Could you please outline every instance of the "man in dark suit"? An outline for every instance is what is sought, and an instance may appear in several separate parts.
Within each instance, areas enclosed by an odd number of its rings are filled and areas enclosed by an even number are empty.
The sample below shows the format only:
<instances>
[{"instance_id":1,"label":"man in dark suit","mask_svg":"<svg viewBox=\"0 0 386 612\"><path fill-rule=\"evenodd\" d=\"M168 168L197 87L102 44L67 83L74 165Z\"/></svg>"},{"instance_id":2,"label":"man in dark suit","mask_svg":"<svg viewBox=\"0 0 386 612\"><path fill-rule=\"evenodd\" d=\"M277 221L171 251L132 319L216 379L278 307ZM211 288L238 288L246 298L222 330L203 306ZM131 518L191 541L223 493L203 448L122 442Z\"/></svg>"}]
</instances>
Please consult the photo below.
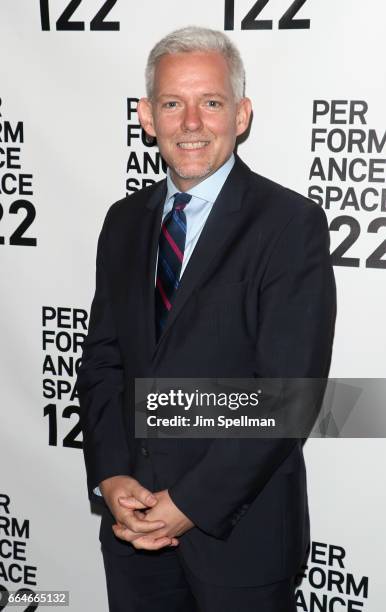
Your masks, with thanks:
<instances>
[{"instance_id":1,"label":"man in dark suit","mask_svg":"<svg viewBox=\"0 0 386 612\"><path fill-rule=\"evenodd\" d=\"M249 127L251 102L244 95L244 71L238 51L223 33L199 28L185 28L169 35L154 47L149 57L146 76L148 97L139 100L138 111L143 130L156 139L169 168L167 179L114 204L108 212L98 242L96 288L78 381L85 456L90 500L101 502L103 512L100 535L111 611L186 611L295 612L294 580L310 542L305 471L301 439L134 439L134 378L231 378L326 377L329 369L335 316L335 287L328 249L328 229L323 211L307 199L256 174L233 153L237 137Z\"/></svg>"}]
</instances>

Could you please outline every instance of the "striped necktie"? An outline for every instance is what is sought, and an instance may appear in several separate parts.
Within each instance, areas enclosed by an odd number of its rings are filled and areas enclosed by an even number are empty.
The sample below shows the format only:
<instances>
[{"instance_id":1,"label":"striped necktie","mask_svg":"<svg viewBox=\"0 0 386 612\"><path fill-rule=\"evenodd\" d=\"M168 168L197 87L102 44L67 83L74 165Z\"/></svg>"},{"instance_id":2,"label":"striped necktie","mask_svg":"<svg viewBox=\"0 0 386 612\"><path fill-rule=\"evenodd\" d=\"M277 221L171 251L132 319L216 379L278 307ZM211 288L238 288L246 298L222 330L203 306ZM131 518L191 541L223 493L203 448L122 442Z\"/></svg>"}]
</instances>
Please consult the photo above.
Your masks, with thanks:
<instances>
[{"instance_id":1,"label":"striped necktie","mask_svg":"<svg viewBox=\"0 0 386 612\"><path fill-rule=\"evenodd\" d=\"M190 200L192 196L185 193L176 193L174 197L173 209L167 214L162 224L159 242L158 259L155 294L155 303L156 335L158 340L165 325L168 314L172 307L173 297L179 285L186 240L186 216L183 210Z\"/></svg>"}]
</instances>

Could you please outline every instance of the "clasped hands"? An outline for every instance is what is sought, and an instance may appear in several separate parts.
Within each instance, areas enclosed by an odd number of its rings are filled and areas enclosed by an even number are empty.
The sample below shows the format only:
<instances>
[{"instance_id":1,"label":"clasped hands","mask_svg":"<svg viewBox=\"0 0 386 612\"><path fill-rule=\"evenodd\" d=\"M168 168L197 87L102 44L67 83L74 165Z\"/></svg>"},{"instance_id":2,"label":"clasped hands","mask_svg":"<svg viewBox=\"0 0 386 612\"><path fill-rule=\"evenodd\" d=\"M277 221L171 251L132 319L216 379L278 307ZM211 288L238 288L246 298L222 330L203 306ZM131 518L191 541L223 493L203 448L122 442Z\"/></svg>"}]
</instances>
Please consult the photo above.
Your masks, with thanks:
<instances>
[{"instance_id":1,"label":"clasped hands","mask_svg":"<svg viewBox=\"0 0 386 612\"><path fill-rule=\"evenodd\" d=\"M171 499L167 490L152 493L133 478L128 476L114 476L101 482L99 486L104 499L116 521L112 528L116 537L129 542L137 549L158 550L167 546L177 546L179 542L178 537L194 526L191 520L178 509Z\"/></svg>"}]
</instances>

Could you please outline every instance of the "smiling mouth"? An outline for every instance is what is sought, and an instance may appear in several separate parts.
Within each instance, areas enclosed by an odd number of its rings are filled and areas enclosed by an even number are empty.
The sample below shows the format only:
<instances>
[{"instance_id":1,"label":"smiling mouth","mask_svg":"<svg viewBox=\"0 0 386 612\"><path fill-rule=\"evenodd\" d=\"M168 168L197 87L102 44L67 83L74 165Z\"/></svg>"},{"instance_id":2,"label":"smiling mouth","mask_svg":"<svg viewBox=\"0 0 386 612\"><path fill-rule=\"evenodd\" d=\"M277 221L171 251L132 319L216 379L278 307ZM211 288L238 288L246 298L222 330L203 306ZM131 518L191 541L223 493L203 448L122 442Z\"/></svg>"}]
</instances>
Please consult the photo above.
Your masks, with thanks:
<instances>
[{"instance_id":1,"label":"smiling mouth","mask_svg":"<svg viewBox=\"0 0 386 612\"><path fill-rule=\"evenodd\" d=\"M206 147L209 143L209 141L197 141L193 142L181 142L177 143L177 146L185 150L191 150L200 149Z\"/></svg>"}]
</instances>

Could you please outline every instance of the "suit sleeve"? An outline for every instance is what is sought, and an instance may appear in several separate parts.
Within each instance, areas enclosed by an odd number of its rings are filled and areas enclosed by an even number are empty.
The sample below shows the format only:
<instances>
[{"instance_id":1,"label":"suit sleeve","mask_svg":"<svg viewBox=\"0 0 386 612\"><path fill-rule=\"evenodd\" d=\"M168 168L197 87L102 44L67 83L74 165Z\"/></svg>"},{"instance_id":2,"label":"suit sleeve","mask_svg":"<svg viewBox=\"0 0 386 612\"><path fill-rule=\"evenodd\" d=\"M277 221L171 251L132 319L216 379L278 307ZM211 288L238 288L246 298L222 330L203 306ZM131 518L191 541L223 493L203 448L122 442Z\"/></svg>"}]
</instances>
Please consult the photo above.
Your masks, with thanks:
<instances>
[{"instance_id":1,"label":"suit sleeve","mask_svg":"<svg viewBox=\"0 0 386 612\"><path fill-rule=\"evenodd\" d=\"M260 288L256 356L256 376L263 378L318 378L327 377L330 363L336 310L335 283L329 253L329 234L324 211L316 206L306 203L281 232L272 251ZM215 439L204 456L169 492L172 500L200 529L218 538L227 539L240 516L239 508L246 508L257 496L281 464L302 441L298 439Z\"/></svg>"},{"instance_id":2,"label":"suit sleeve","mask_svg":"<svg viewBox=\"0 0 386 612\"><path fill-rule=\"evenodd\" d=\"M102 480L114 475L129 475L129 454L122 414L122 396L124 385L123 366L110 301L108 279L106 271L109 217L108 212L98 240L96 268L96 286L91 308L88 331L83 348L82 362L78 372L77 383L80 406L80 421L83 434L83 449L87 475L88 494L91 501L104 504L103 498L95 494L94 490Z\"/></svg>"}]
</instances>

